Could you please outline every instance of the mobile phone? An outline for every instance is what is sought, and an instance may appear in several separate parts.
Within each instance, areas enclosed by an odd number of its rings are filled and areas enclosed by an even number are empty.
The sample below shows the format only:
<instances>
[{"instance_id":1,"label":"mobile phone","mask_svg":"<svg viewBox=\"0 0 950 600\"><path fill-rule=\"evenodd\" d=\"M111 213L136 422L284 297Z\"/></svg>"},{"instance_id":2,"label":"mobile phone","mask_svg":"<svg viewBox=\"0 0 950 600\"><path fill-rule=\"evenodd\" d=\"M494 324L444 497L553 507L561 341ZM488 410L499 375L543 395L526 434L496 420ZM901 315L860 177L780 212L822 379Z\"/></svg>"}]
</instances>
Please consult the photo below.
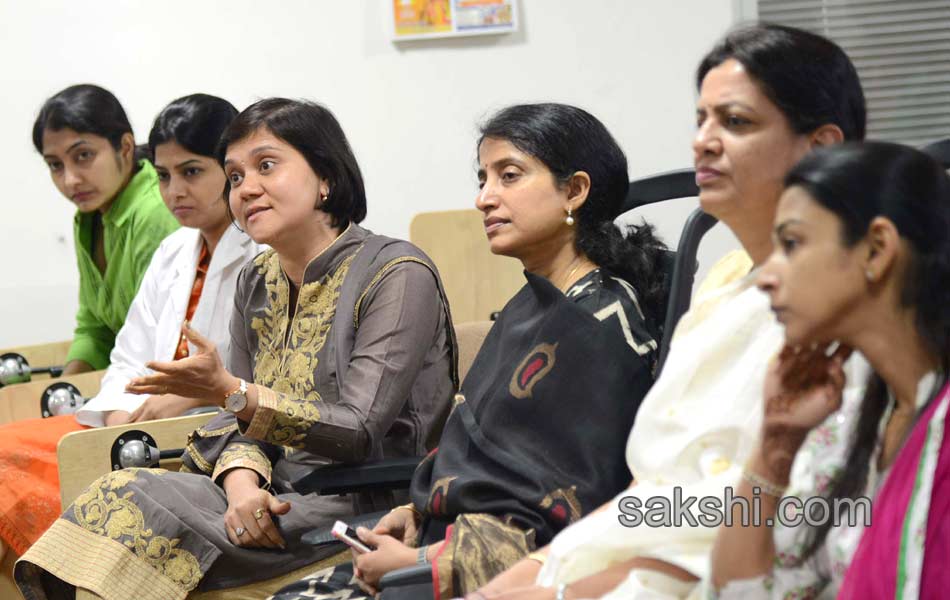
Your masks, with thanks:
<instances>
[{"instance_id":1,"label":"mobile phone","mask_svg":"<svg viewBox=\"0 0 950 600\"><path fill-rule=\"evenodd\" d=\"M368 553L373 550L359 539L355 531L344 522L337 520L331 531L333 537L348 545L359 553Z\"/></svg>"}]
</instances>

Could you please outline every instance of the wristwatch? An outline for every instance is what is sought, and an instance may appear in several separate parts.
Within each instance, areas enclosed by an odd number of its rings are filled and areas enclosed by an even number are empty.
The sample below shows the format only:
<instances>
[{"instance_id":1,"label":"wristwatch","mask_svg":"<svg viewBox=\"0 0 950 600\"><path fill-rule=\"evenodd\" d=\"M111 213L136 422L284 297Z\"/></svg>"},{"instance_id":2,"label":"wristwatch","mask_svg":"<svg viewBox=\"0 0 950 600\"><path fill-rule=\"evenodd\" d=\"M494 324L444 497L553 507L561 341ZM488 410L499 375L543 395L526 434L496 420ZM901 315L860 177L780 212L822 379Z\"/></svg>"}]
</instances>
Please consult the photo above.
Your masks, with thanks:
<instances>
[{"instance_id":1,"label":"wristwatch","mask_svg":"<svg viewBox=\"0 0 950 600\"><path fill-rule=\"evenodd\" d=\"M224 408L229 412L236 414L244 410L247 406L247 395L248 385L246 381L242 379L239 379L240 383L239 387L226 395Z\"/></svg>"}]
</instances>

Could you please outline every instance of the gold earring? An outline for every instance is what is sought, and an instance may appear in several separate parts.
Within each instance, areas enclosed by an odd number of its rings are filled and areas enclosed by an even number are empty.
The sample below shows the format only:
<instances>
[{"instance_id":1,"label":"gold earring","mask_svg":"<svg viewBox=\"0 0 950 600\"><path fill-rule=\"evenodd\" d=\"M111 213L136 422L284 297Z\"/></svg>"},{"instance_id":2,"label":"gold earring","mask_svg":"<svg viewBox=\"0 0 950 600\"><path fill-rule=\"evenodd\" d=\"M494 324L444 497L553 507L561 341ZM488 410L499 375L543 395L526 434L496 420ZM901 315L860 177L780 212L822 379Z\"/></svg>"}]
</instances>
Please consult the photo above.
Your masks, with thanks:
<instances>
[{"instance_id":1,"label":"gold earring","mask_svg":"<svg viewBox=\"0 0 950 600\"><path fill-rule=\"evenodd\" d=\"M572 215L572 208L568 206L567 211L567 215L565 219L565 223L569 226L573 226L575 221Z\"/></svg>"}]
</instances>

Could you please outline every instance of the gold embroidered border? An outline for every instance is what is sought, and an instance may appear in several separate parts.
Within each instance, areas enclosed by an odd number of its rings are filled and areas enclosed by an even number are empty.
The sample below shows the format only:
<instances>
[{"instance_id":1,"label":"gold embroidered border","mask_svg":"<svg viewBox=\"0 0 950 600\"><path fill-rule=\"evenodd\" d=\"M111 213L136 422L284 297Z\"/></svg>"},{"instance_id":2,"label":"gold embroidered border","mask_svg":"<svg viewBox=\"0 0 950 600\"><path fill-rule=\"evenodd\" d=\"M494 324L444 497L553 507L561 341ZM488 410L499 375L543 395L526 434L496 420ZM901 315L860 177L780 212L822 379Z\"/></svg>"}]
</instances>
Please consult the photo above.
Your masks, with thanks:
<instances>
[{"instance_id":1,"label":"gold embroidered border","mask_svg":"<svg viewBox=\"0 0 950 600\"><path fill-rule=\"evenodd\" d=\"M415 262L424 266L431 271L431 267L424 261L418 258L409 256L405 256L396 258L388 262L376 273L370 282L360 295L357 300L354 307L354 327L359 328L359 314L362 303L365 298L374 286L379 282L389 269L399 264L407 262Z\"/></svg>"},{"instance_id":2,"label":"gold embroidered border","mask_svg":"<svg viewBox=\"0 0 950 600\"><path fill-rule=\"evenodd\" d=\"M209 476L213 472L214 466L204 458L191 442L186 446L185 450L187 454L201 471Z\"/></svg>"},{"instance_id":3,"label":"gold embroidered border","mask_svg":"<svg viewBox=\"0 0 950 600\"><path fill-rule=\"evenodd\" d=\"M257 406L250 422L242 433L247 436L262 441L266 439L272 428L275 414L278 404L278 394L272 390L261 385L255 385L258 397Z\"/></svg>"},{"instance_id":4,"label":"gold embroidered border","mask_svg":"<svg viewBox=\"0 0 950 600\"><path fill-rule=\"evenodd\" d=\"M239 429L237 423L232 423L232 424L216 429L211 430L203 428L199 428L199 437L205 438L221 436Z\"/></svg>"},{"instance_id":5,"label":"gold embroidered border","mask_svg":"<svg viewBox=\"0 0 950 600\"><path fill-rule=\"evenodd\" d=\"M271 480L272 466L270 461L260 448L254 445L245 443L235 443L228 446L222 453L218 459L211 478L215 482L225 471L236 468L245 468L255 471L268 484Z\"/></svg>"},{"instance_id":6,"label":"gold embroidered border","mask_svg":"<svg viewBox=\"0 0 950 600\"><path fill-rule=\"evenodd\" d=\"M90 532L77 525L60 518L50 528L27 552L16 564L17 573L25 576L34 564L60 579L78 587L91 591L105 600L126 600L133 597L139 600L184 600L190 590L178 585L137 557L119 542Z\"/></svg>"}]
</instances>

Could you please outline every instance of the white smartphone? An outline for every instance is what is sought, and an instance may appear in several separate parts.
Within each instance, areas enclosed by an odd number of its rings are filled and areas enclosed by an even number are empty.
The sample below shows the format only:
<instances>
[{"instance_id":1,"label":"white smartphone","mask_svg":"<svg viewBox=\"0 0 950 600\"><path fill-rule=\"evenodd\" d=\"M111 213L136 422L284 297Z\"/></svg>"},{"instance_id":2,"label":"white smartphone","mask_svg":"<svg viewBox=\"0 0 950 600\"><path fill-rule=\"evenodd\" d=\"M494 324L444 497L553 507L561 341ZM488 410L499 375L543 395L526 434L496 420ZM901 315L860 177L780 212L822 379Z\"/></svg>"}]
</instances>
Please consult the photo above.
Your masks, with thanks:
<instances>
[{"instance_id":1,"label":"white smartphone","mask_svg":"<svg viewBox=\"0 0 950 600\"><path fill-rule=\"evenodd\" d=\"M330 533L337 539L348 545L359 553L368 553L372 551L368 546L359 539L355 531L344 522L337 520Z\"/></svg>"}]
</instances>

